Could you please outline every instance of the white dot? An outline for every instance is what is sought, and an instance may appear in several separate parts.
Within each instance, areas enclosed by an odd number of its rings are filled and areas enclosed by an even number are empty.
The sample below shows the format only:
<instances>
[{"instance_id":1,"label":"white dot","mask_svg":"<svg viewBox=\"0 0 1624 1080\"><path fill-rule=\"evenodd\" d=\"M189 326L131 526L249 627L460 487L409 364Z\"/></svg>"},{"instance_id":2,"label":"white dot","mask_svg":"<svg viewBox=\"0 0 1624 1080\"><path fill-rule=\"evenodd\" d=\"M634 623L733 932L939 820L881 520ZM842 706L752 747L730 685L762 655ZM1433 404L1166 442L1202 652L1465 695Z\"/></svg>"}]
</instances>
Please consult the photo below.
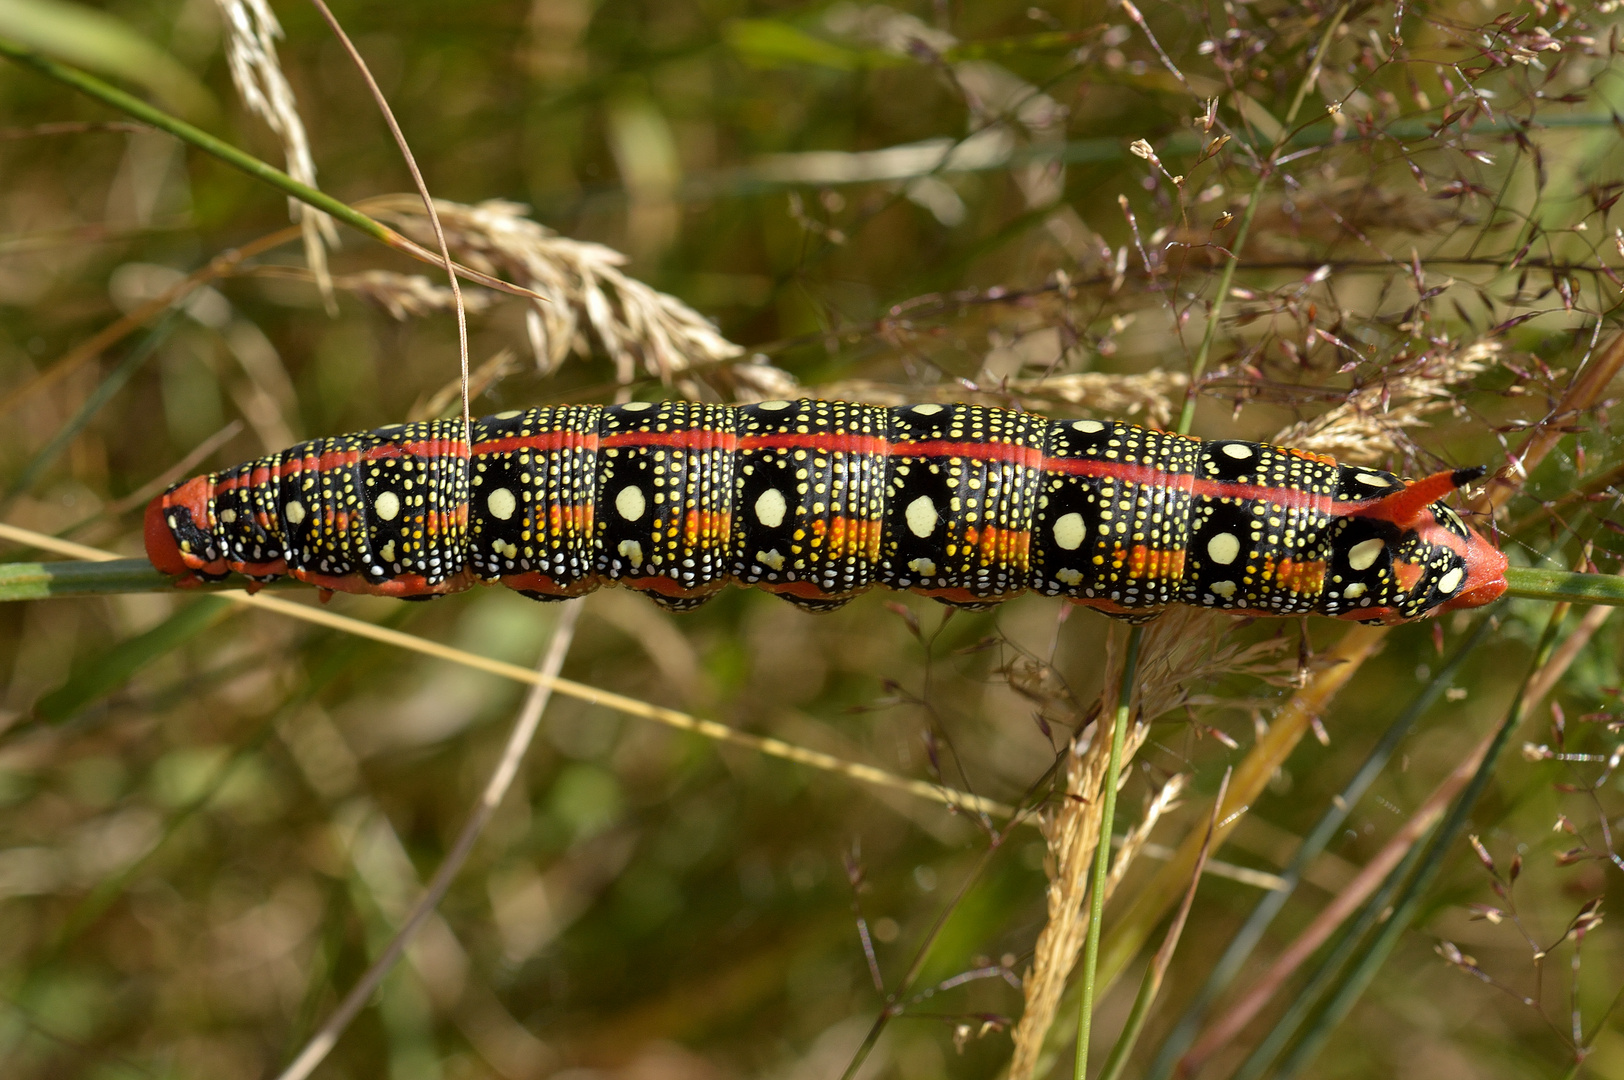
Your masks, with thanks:
<instances>
[{"instance_id":1,"label":"white dot","mask_svg":"<svg viewBox=\"0 0 1624 1080\"><path fill-rule=\"evenodd\" d=\"M786 400L775 400L762 401L758 404L758 408L769 411L779 411L790 408L792 403Z\"/></svg>"},{"instance_id":2,"label":"white dot","mask_svg":"<svg viewBox=\"0 0 1624 1080\"><path fill-rule=\"evenodd\" d=\"M1220 581L1212 584L1209 589L1212 593L1226 600L1232 599L1237 591L1236 583L1232 581Z\"/></svg>"},{"instance_id":3,"label":"white dot","mask_svg":"<svg viewBox=\"0 0 1624 1080\"><path fill-rule=\"evenodd\" d=\"M1353 583L1343 590L1342 596L1347 599L1357 599L1362 596L1367 592L1367 586L1363 583Z\"/></svg>"},{"instance_id":4,"label":"white dot","mask_svg":"<svg viewBox=\"0 0 1624 1080\"><path fill-rule=\"evenodd\" d=\"M932 403L925 403L913 406L911 411L918 415L925 416L935 415L943 411L943 405Z\"/></svg>"},{"instance_id":5,"label":"white dot","mask_svg":"<svg viewBox=\"0 0 1624 1080\"><path fill-rule=\"evenodd\" d=\"M1063 515L1055 521L1053 529L1056 545L1066 550L1076 550L1087 536L1087 526L1080 514L1075 512Z\"/></svg>"},{"instance_id":6,"label":"white dot","mask_svg":"<svg viewBox=\"0 0 1624 1080\"><path fill-rule=\"evenodd\" d=\"M1226 443L1221 446L1221 450L1225 455L1237 460L1245 460L1251 458L1253 454L1252 448L1244 443Z\"/></svg>"},{"instance_id":7,"label":"white dot","mask_svg":"<svg viewBox=\"0 0 1624 1080\"><path fill-rule=\"evenodd\" d=\"M787 510L786 501L783 493L774 487L763 491L756 501L754 508L758 521L767 528L776 528L782 524Z\"/></svg>"},{"instance_id":8,"label":"white dot","mask_svg":"<svg viewBox=\"0 0 1624 1080\"><path fill-rule=\"evenodd\" d=\"M374 503L374 511L381 520L388 521L392 520L398 516L400 509L400 499L393 491L385 491L378 495Z\"/></svg>"},{"instance_id":9,"label":"white dot","mask_svg":"<svg viewBox=\"0 0 1624 1080\"><path fill-rule=\"evenodd\" d=\"M1377 538L1363 541L1354 545L1349 549L1348 558L1349 565L1353 570L1363 571L1373 565L1385 546L1384 540Z\"/></svg>"},{"instance_id":10,"label":"white dot","mask_svg":"<svg viewBox=\"0 0 1624 1080\"><path fill-rule=\"evenodd\" d=\"M305 519L305 509L301 502L296 500L288 503L284 511L284 518L291 525L297 525Z\"/></svg>"},{"instance_id":11,"label":"white dot","mask_svg":"<svg viewBox=\"0 0 1624 1080\"><path fill-rule=\"evenodd\" d=\"M920 496L911 502L906 509L905 514L906 522L910 530L916 537L925 538L930 536L934 530L939 516L936 508L928 496Z\"/></svg>"},{"instance_id":12,"label":"white dot","mask_svg":"<svg viewBox=\"0 0 1624 1080\"><path fill-rule=\"evenodd\" d=\"M1077 420L1072 425L1073 429L1087 434L1096 434L1105 430L1105 425L1099 421L1093 420Z\"/></svg>"},{"instance_id":13,"label":"white dot","mask_svg":"<svg viewBox=\"0 0 1624 1080\"><path fill-rule=\"evenodd\" d=\"M1464 571L1459 567L1455 567L1443 575L1437 583L1438 590L1443 593L1452 593L1460 586Z\"/></svg>"},{"instance_id":14,"label":"white dot","mask_svg":"<svg viewBox=\"0 0 1624 1080\"><path fill-rule=\"evenodd\" d=\"M1233 563L1240 553L1240 543L1237 537L1232 533L1225 532L1213 536L1209 541L1207 547L1207 554L1213 562L1226 565Z\"/></svg>"},{"instance_id":15,"label":"white dot","mask_svg":"<svg viewBox=\"0 0 1624 1080\"><path fill-rule=\"evenodd\" d=\"M622 410L630 412L637 412L644 411L652 407L652 403L639 401L625 403L622 407Z\"/></svg>"},{"instance_id":16,"label":"white dot","mask_svg":"<svg viewBox=\"0 0 1624 1080\"><path fill-rule=\"evenodd\" d=\"M638 521L643 515L646 508L646 500L643 492L635 485L627 485L617 495L615 501L616 510L622 518L628 521Z\"/></svg>"},{"instance_id":17,"label":"white dot","mask_svg":"<svg viewBox=\"0 0 1624 1080\"><path fill-rule=\"evenodd\" d=\"M1392 481L1384 477L1373 473L1360 472L1355 474L1355 479L1359 482L1372 487L1386 487L1391 486Z\"/></svg>"},{"instance_id":18,"label":"white dot","mask_svg":"<svg viewBox=\"0 0 1624 1080\"><path fill-rule=\"evenodd\" d=\"M515 512L517 504L516 499L512 491L505 487L496 489L488 495L487 502L490 513L498 519L509 520Z\"/></svg>"}]
</instances>

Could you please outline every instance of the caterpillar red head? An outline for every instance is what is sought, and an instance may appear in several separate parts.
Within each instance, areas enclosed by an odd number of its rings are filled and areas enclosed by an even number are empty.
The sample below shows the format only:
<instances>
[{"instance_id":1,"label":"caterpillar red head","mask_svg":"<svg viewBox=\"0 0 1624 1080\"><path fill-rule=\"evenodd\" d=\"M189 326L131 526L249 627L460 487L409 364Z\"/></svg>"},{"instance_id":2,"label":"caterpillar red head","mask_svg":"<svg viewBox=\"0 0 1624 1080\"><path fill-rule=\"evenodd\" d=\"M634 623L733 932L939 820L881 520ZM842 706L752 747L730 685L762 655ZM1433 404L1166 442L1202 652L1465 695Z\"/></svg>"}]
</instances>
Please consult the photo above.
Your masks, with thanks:
<instances>
[{"instance_id":1,"label":"caterpillar red head","mask_svg":"<svg viewBox=\"0 0 1624 1080\"><path fill-rule=\"evenodd\" d=\"M1402 622L1420 612L1453 610L1483 606L1499 598L1506 590L1507 557L1469 526L1442 499L1451 492L1483 476L1485 469L1477 467L1435 473L1385 493L1353 502L1345 511L1344 537L1339 545L1353 570L1364 570L1375 564L1369 552L1376 551L1384 566L1378 572L1390 576L1389 603L1380 609L1347 613L1344 617L1381 622ZM1345 467L1355 488L1396 487L1396 479L1387 474Z\"/></svg>"}]
</instances>

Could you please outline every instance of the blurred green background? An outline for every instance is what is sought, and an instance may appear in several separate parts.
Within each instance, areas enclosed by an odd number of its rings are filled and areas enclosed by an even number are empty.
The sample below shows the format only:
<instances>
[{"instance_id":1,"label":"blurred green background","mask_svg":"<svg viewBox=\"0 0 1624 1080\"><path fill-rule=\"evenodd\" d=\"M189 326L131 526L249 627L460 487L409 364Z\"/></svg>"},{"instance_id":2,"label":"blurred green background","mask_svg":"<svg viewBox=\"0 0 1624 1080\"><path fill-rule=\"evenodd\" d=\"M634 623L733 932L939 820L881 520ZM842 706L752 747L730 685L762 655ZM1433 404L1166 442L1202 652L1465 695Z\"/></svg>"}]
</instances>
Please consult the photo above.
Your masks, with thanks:
<instances>
[{"instance_id":1,"label":"blurred green background","mask_svg":"<svg viewBox=\"0 0 1624 1080\"><path fill-rule=\"evenodd\" d=\"M1018 403L1143 420L1182 402L1182 383L1112 383L1116 399L1069 401L1045 377L1186 373L1215 298L1226 303L1196 433L1264 438L1390 376L1400 398L1421 369L1491 340L1491 362L1377 460L1403 472L1481 460L1497 467L1539 421L1572 430L1507 514L1505 546L1524 565L1618 567L1609 413L1550 413L1584 351L1613 332L1619 284L1616 4L1347 6L1280 172L1267 178L1231 294L1216 296L1217 273L1260 172L1248 151L1276 142L1335 4L1145 5L1151 38L1115 3L946 2L895 5L537 0L531 3L335 3L441 200L522 202L550 230L626 253L625 272L690 305L746 350L739 362L626 382L598 336L553 372L532 361L523 301L501 297L470 317L471 359L517 358L474 409L685 394L732 400L753 357L812 394ZM445 853L499 753L520 692L483 675L196 598L138 595L5 605L0 620L0 1069L7 1077L274 1076L354 982ZM990 826L962 813L557 699L513 789L433 922L316 1075L677 1080L839 1077L880 1008L852 906L858 901L889 989L951 906L903 1015L891 1023L861 1075L916 1080L997 1074L1045 908L1042 836L1023 825L979 868ZM31 380L169 281L289 223L285 198L221 164L18 65L0 66L0 394L0 472L6 521L136 554L142 488L202 447L192 472L223 467L303 438L400 421L456 376L456 327L444 310L402 320L342 287L330 314L291 242L40 391ZM923 598L867 595L834 615L807 616L766 595L731 590L699 612L675 617L619 590L588 598L566 676L887 769L1014 802L1032 790L1099 689L1106 620L1038 597L952 618ZM1557 857L1581 844L1604 853L1622 802L1605 763L1508 759L1473 821L1501 867L1522 852L1513 918L1474 921L1473 902L1512 911L1462 844L1420 922L1313 1068L1321 1077L1573 1076L1575 1006L1588 1076L1624 1078L1624 1035L1614 1012L1624 941L1610 923L1550 951L1584 901L1618 897L1620 859ZM64 6L0 2L0 37L68 25L53 48L280 166L281 142L232 89L219 7L205 0L112 3L92 34ZM1371 857L1505 708L1547 609L1518 601L1315 866L1260 951L1271 956ZM1305 741L1218 857L1273 873L1462 631L1461 619L1399 628L1322 719L1330 744ZM1123 793L1125 819L1172 772L1193 773L1192 794L1154 836L1168 846L1205 821L1208 799L1285 695L1295 662L1336 639L1338 625L1209 623L1204 633L1279 642L1286 680L1237 672L1159 722ZM410 178L359 76L312 7L279 3L280 55L324 190L347 202L410 189ZM545 646L558 612L497 588L421 606L340 596L333 609L528 666ZM1521 737L1605 759L1617 744L1619 637L1605 625ZM1261 894L1253 884L1206 879L1136 1071ZM423 268L347 230L330 260L337 276ZM1110 1046L1139 966L1105 998L1095 1044ZM1434 954L1442 938L1475 957L1479 979ZM1142 856L1114 905L1125 908L1156 863ZM1531 514L1591 480L1594 498Z\"/></svg>"}]
</instances>

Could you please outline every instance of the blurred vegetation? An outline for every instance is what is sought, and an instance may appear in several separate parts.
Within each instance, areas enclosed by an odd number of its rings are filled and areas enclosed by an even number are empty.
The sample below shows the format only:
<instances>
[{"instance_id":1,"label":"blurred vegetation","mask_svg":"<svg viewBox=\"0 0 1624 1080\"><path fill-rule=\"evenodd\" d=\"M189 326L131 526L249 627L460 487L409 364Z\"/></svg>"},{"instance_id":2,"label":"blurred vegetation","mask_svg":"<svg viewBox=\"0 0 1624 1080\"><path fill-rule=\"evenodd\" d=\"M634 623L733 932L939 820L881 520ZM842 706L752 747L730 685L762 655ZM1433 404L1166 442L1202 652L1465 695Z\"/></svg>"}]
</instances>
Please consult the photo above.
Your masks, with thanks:
<instances>
[{"instance_id":1,"label":"blurred vegetation","mask_svg":"<svg viewBox=\"0 0 1624 1080\"><path fill-rule=\"evenodd\" d=\"M693 306L744 352L631 364L582 321L562 365L534 362L525 301L487 294L469 317L475 365L504 352L475 409L683 394L730 401L767 385L885 402L946 397L1171 423L1215 303L1221 305L1195 426L1201 436L1270 437L1355 397L1371 410L1344 450L1410 473L1442 462L1507 464L1532 433L1562 436L1497 519L1504 546L1521 565L1618 570L1619 449L1603 391L1580 409L1558 407L1574 374L1615 332L1623 253L1616 4L1174 4L1030 3L837 4L536 0L510 3L333 5L388 97L438 199L524 203L549 230L626 253L625 273ZM520 693L490 677L205 598L150 594L0 606L0 1070L8 1077L263 1076L284 1067L366 967L449 848L498 757ZM316 1076L658 1078L837 1077L922 948L924 965L861 1075L909 1080L998 1075L1045 910L1044 838L1024 823L994 846L999 823L557 698L513 788L436 915ZM33 380L183 275L289 225L283 195L16 63L0 73L0 476L6 521L137 555L143 495L176 467L217 469L298 439L403 420L456 377L456 330L440 299L398 318L379 300L422 266L350 232L330 254L335 308L312 282L294 232L47 385ZM1457 842L1412 929L1309 1069L1324 1077L1624 1076L1624 934L1572 920L1619 895L1619 630L1604 622L1519 733L1471 820L1492 867ZM1043 798L1056 755L1101 688L1107 620L1035 596L952 618L927 599L874 594L815 618L761 594L732 589L698 612L673 617L620 590L590 596L563 672L570 678L1009 803ZM219 6L207 0L108 3L102 11L17 0L0 5L0 33L86 66L279 166L283 144L232 88ZM1494 627L1309 870L1221 1008L1338 893L1505 712L1550 609L1520 600L1494 609ZM1173 773L1191 782L1151 839L1169 848L1205 828L1218 785L1345 626L1193 621L1199 644L1277 645L1274 658L1204 682L1155 725L1124 790L1119 832ZM1275 874L1471 622L1455 617L1391 631L1215 855L1229 866ZM350 203L411 189L408 173L358 74L313 7L284 3L278 47L322 189ZM496 588L420 606L340 596L333 609L520 664L534 664L559 613ZM1257 884L1208 875L1128 1075L1140 1075L1262 893ZM1144 957L1105 993L1093 1043L1102 1059L1127 1013ZM1200 1074L1230 1075L1290 1001L1288 989ZM1145 853L1105 912L1107 937L1158 865ZM98 28L76 51L37 26L68 17Z\"/></svg>"}]
</instances>

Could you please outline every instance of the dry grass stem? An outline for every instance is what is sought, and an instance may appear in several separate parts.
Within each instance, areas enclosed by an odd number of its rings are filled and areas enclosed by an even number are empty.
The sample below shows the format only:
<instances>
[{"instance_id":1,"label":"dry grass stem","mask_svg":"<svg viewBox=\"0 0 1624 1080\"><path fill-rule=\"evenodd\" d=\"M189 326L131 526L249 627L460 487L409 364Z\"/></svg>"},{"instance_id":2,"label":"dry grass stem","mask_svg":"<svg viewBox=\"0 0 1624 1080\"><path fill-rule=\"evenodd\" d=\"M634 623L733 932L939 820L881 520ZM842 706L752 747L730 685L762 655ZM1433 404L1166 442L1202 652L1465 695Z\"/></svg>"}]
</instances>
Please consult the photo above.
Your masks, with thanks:
<instances>
[{"instance_id":1,"label":"dry grass stem","mask_svg":"<svg viewBox=\"0 0 1624 1080\"><path fill-rule=\"evenodd\" d=\"M1426 426L1431 415L1458 407L1458 391L1495 363L1503 350L1499 340L1480 340L1463 345L1444 344L1408 360L1397 360L1385 367L1379 379L1350 391L1341 403L1316 417L1283 430L1276 438L1278 444L1326 453L1351 463L1376 465L1398 457L1414 457L1417 448L1409 432Z\"/></svg>"},{"instance_id":2,"label":"dry grass stem","mask_svg":"<svg viewBox=\"0 0 1624 1080\"><path fill-rule=\"evenodd\" d=\"M389 942L291 1064L280 1075L279 1080L304 1080L320 1064L393 967L417 929L436 908L467 859L484 828L510 788L536 732L569 649L581 608L579 600L564 604L550 644L536 668L541 679L531 686L502 754L452 848L422 894Z\"/></svg>"},{"instance_id":3,"label":"dry grass stem","mask_svg":"<svg viewBox=\"0 0 1624 1080\"><path fill-rule=\"evenodd\" d=\"M1181 372L1158 370L1140 373L1120 374L1089 372L1010 379L1005 383L967 392L964 386L952 383L902 385L866 380L844 380L812 389L820 397L893 407L915 401L978 402L1007 407L1012 403L1033 411L1054 412L1057 405L1082 407L1088 414L1129 420L1154 427L1168 427L1189 381Z\"/></svg>"},{"instance_id":4,"label":"dry grass stem","mask_svg":"<svg viewBox=\"0 0 1624 1080\"><path fill-rule=\"evenodd\" d=\"M1013 809L1003 803L941 785L906 778L873 766L854 762L777 739L739 731L725 725L562 678L544 678L535 671L315 607L235 590L214 593L231 601L380 642L530 685L548 685L553 692L589 703L775 757L972 812L1010 816ZM79 559L105 562L122 556L0 522L0 538Z\"/></svg>"},{"instance_id":5,"label":"dry grass stem","mask_svg":"<svg viewBox=\"0 0 1624 1080\"><path fill-rule=\"evenodd\" d=\"M1144 853L1151 834L1163 815L1179 806L1178 798L1188 779L1188 774L1180 773L1171 777L1148 801L1142 818L1138 825L1125 836L1114 857L1107 880L1104 894L1108 903L1137 857Z\"/></svg>"},{"instance_id":6,"label":"dry grass stem","mask_svg":"<svg viewBox=\"0 0 1624 1080\"><path fill-rule=\"evenodd\" d=\"M518 356L512 349L504 347L473 370L466 385L470 400L476 399L491 387L518 369ZM464 382L459 377L446 383L432 395L415 403L407 412L407 420L426 420L445 416L463 392Z\"/></svg>"},{"instance_id":7,"label":"dry grass stem","mask_svg":"<svg viewBox=\"0 0 1624 1080\"><path fill-rule=\"evenodd\" d=\"M474 205L435 200L454 258L493 276L503 276L547 299L530 305L526 324L537 365L544 374L554 371L572 351L586 356L594 340L615 364L617 380L627 386L643 373L668 382L695 367L737 359L745 350L722 337L708 320L678 299L659 292L621 271L627 257L607 246L564 238L527 217L525 206L501 200L490 200ZM424 210L413 197L396 195L367 200L368 210L419 241L429 235Z\"/></svg>"},{"instance_id":8,"label":"dry grass stem","mask_svg":"<svg viewBox=\"0 0 1624 1080\"><path fill-rule=\"evenodd\" d=\"M1428 796L1381 849L1288 946L1271 963L1239 1000L1210 1024L1187 1053L1181 1066L1187 1075L1196 1072L1211 1056L1232 1041L1279 991L1282 985L1313 955L1346 919L1353 915L1413 847L1432 829L1476 772L1496 734L1491 729ZM1530 716L1561 679L1606 620L1613 614L1613 607L1599 606L1590 609L1545 665L1530 679L1523 701L1523 716Z\"/></svg>"},{"instance_id":9,"label":"dry grass stem","mask_svg":"<svg viewBox=\"0 0 1624 1080\"><path fill-rule=\"evenodd\" d=\"M299 182L317 189L316 170L305 126L298 111L296 99L279 62L275 42L284 32L266 0L215 0L226 29L226 56L232 80L246 108L264 121L282 142L287 173ZM330 216L289 197L289 217L300 225L307 262L332 314L332 287L327 264L326 245L339 243L336 228Z\"/></svg>"},{"instance_id":10,"label":"dry grass stem","mask_svg":"<svg viewBox=\"0 0 1624 1080\"><path fill-rule=\"evenodd\" d=\"M1100 831L1100 789L1106 770L1110 741L1097 736L1097 724L1080 733L1068 753L1063 790L1057 806L1042 817L1040 824L1046 841L1047 919L1035 945L1033 963L1023 979L1024 1011L1014 1033L1014 1049L1009 1071L1010 1080L1026 1080L1036 1068L1068 978L1088 931L1088 912L1084 904L1090 867ZM1225 675L1245 670L1273 678L1281 645L1275 641L1245 647L1224 641L1222 630L1229 620L1199 609L1175 608L1146 628L1137 667L1135 720L1124 745L1122 776L1148 733L1149 721L1184 703L1196 689ZM1179 788L1171 782L1151 805L1146 824L1134 832L1139 841L1119 854L1112 875L1120 881L1136 848L1143 844L1149 828L1177 794ZM1105 665L1113 672L1120 670L1120 635L1113 634ZM1100 699L1102 710L1116 700L1116 691L1108 686Z\"/></svg>"}]
</instances>

